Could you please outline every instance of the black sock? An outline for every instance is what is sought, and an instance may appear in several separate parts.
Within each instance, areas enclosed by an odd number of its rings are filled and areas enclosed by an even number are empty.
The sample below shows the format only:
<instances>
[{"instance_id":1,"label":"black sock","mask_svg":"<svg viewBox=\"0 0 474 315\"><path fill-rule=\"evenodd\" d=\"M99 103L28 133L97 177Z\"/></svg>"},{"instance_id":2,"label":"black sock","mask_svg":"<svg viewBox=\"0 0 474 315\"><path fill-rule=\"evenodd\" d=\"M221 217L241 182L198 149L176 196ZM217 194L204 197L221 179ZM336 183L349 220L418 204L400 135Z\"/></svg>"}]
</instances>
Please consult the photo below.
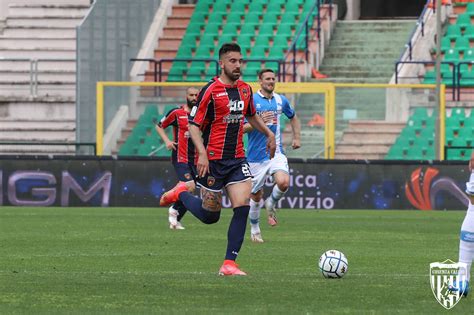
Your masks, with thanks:
<instances>
[{"instance_id":1,"label":"black sock","mask_svg":"<svg viewBox=\"0 0 474 315\"><path fill-rule=\"evenodd\" d=\"M178 211L178 213L177 220L180 221L182 221L181 220L187 211L187 210L183 203L179 200L178 201L174 203L173 208Z\"/></svg>"},{"instance_id":2,"label":"black sock","mask_svg":"<svg viewBox=\"0 0 474 315\"><path fill-rule=\"evenodd\" d=\"M233 260L235 261L243 243L247 224L247 220L249 212L250 206L241 206L233 209L234 213L229 226L228 233L228 242L225 260Z\"/></svg>"},{"instance_id":3,"label":"black sock","mask_svg":"<svg viewBox=\"0 0 474 315\"><path fill-rule=\"evenodd\" d=\"M202 222L206 224L211 224L215 223L219 220L220 216L220 211L216 212L212 212L207 210L202 207L202 199L195 196L188 192L182 192L179 196L180 201L184 204L185 208L193 214L197 218Z\"/></svg>"}]
</instances>

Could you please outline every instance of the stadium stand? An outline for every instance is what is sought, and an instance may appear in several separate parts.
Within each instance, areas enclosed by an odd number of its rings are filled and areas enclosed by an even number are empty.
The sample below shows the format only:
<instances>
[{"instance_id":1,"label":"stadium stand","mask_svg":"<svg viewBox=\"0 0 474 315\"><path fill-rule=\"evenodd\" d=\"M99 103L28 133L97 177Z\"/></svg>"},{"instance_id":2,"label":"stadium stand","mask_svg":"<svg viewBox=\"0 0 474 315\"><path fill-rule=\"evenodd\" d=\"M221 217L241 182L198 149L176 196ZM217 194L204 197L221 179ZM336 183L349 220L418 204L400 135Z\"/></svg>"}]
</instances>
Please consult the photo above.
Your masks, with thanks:
<instances>
[{"instance_id":1,"label":"stadium stand","mask_svg":"<svg viewBox=\"0 0 474 315\"><path fill-rule=\"evenodd\" d=\"M6 143L17 142L29 142L29 145L0 145L0 154L43 154L53 152L59 154L72 154L75 150L75 146L40 146L32 144L39 142L52 142L56 144L75 141L75 123L76 37L76 27L88 11L90 4L90 0L55 0L23 1L10 1L6 15L5 27L0 35L0 103L2 114L0 121L0 142Z\"/></svg>"},{"instance_id":2,"label":"stadium stand","mask_svg":"<svg viewBox=\"0 0 474 315\"><path fill-rule=\"evenodd\" d=\"M268 58L277 59L283 59L295 35L296 30L314 4L312 0L285 1L227 1L199 0L195 7L183 5L174 7L158 47L155 51L155 58L173 58L173 50L176 49L175 58L191 60L200 58L202 60L186 61L175 61L171 64L163 63L162 80L173 81L204 82L217 74L216 63L203 61L202 59L217 59L217 49L223 42L235 41L242 46L244 58L258 59L254 62L248 62L243 70L244 74L243 79L247 81L256 81L256 74L263 66L272 68L278 72L278 65L275 61L265 63L260 61ZM155 147L148 146L148 151L139 149L146 144L144 138L140 138L133 151L128 145L130 136L125 139L126 134L119 143L119 154L138 155L147 155L155 151L157 155L169 155L164 145L156 152ZM151 70L147 72L146 79L152 81L155 74ZM161 41L164 39L169 40L165 46ZM134 132L127 129L126 133L130 135ZM175 23L174 19L180 19L180 23Z\"/></svg>"}]
</instances>

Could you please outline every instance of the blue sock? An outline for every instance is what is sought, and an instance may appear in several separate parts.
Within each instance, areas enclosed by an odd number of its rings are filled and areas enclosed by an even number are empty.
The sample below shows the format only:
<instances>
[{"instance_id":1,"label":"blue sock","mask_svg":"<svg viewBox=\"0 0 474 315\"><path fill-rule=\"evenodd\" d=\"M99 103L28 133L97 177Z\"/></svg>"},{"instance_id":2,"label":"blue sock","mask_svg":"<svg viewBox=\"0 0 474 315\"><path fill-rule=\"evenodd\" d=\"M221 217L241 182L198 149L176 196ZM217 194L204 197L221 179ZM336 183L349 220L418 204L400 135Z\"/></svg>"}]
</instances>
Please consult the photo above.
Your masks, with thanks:
<instances>
[{"instance_id":1,"label":"blue sock","mask_svg":"<svg viewBox=\"0 0 474 315\"><path fill-rule=\"evenodd\" d=\"M181 220L187 211L187 210L182 201L178 200L178 201L174 203L173 208L177 210L178 212L177 220L180 221L182 221Z\"/></svg>"},{"instance_id":2,"label":"blue sock","mask_svg":"<svg viewBox=\"0 0 474 315\"><path fill-rule=\"evenodd\" d=\"M212 212L207 210L202 207L202 199L195 196L190 193L185 191L179 194L179 199L183 204L187 210L188 210L197 218L202 222L206 224L211 224L215 223L219 220L220 216L220 212Z\"/></svg>"},{"instance_id":3,"label":"blue sock","mask_svg":"<svg viewBox=\"0 0 474 315\"><path fill-rule=\"evenodd\" d=\"M233 260L235 261L243 243L247 224L247 222L250 206L241 206L233 209L234 213L229 226L228 233L228 242L225 260Z\"/></svg>"}]
</instances>

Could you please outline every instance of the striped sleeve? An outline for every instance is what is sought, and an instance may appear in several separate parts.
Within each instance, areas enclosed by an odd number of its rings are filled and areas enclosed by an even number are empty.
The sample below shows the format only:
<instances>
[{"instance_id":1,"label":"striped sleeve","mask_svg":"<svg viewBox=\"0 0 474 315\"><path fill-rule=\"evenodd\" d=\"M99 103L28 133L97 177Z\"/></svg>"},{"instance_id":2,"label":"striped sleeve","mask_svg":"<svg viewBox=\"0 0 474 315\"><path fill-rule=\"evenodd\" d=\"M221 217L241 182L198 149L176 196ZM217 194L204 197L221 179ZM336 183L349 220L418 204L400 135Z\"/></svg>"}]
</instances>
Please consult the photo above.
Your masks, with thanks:
<instances>
[{"instance_id":1,"label":"striped sleeve","mask_svg":"<svg viewBox=\"0 0 474 315\"><path fill-rule=\"evenodd\" d=\"M253 92L251 87L249 85L250 91L250 95L249 104L246 111L245 116L254 116L256 113L256 111L253 98Z\"/></svg>"},{"instance_id":2,"label":"striped sleeve","mask_svg":"<svg viewBox=\"0 0 474 315\"><path fill-rule=\"evenodd\" d=\"M190 123L199 127L202 125L205 119L209 105L212 100L212 93L213 81L212 81L200 91L196 105L193 108L190 114Z\"/></svg>"},{"instance_id":3,"label":"striped sleeve","mask_svg":"<svg viewBox=\"0 0 474 315\"><path fill-rule=\"evenodd\" d=\"M168 127L170 125L175 125L176 123L176 115L178 108L171 109L168 113L164 115L158 124L158 126L164 129Z\"/></svg>"}]
</instances>

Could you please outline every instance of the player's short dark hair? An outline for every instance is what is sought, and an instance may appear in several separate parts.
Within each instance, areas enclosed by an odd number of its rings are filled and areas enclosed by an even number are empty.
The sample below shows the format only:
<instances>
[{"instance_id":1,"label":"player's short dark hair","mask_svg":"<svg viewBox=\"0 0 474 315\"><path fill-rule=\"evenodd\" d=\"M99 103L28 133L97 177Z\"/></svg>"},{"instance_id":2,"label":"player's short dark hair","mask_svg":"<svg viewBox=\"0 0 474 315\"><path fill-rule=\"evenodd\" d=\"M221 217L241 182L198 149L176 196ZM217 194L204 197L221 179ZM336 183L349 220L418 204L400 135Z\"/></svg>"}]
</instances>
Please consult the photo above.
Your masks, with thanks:
<instances>
[{"instance_id":1,"label":"player's short dark hair","mask_svg":"<svg viewBox=\"0 0 474 315\"><path fill-rule=\"evenodd\" d=\"M273 70L269 68L263 68L265 69L261 69L258 73L258 78L261 79L262 79L263 74L269 72L273 73L275 74L274 70Z\"/></svg>"},{"instance_id":2,"label":"player's short dark hair","mask_svg":"<svg viewBox=\"0 0 474 315\"><path fill-rule=\"evenodd\" d=\"M241 49L239 45L236 43L224 43L219 50L219 59L221 59L223 55L229 52L237 52L241 53Z\"/></svg>"}]
</instances>

